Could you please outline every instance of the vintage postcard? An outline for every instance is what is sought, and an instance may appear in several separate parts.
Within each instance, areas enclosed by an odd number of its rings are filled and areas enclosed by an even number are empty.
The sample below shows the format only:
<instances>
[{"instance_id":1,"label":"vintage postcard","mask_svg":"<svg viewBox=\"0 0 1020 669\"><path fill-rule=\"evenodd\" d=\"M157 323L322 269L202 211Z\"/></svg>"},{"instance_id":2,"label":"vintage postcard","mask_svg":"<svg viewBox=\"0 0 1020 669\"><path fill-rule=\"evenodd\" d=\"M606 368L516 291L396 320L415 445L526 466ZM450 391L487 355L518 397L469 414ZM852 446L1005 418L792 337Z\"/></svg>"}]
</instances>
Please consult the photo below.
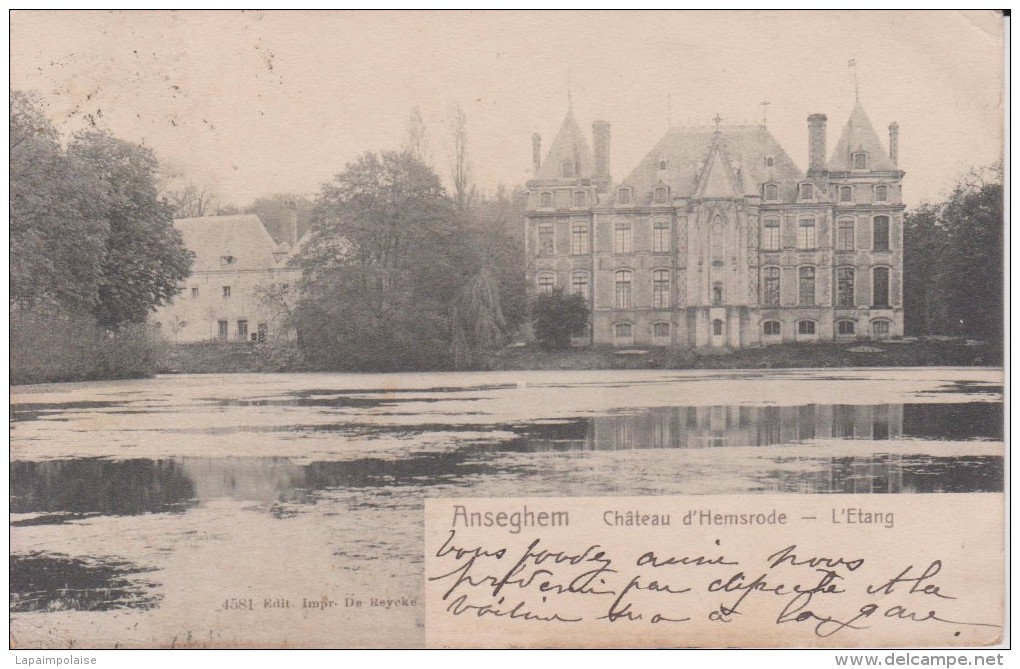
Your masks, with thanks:
<instances>
[{"instance_id":1,"label":"vintage postcard","mask_svg":"<svg viewBox=\"0 0 1020 669\"><path fill-rule=\"evenodd\" d=\"M10 644L13 649L342 648L995 648L1008 638L1004 534L1007 486L1003 351L1004 44L1008 19L997 12L792 11L662 12L196 11L16 11L10 14Z\"/></svg>"}]
</instances>

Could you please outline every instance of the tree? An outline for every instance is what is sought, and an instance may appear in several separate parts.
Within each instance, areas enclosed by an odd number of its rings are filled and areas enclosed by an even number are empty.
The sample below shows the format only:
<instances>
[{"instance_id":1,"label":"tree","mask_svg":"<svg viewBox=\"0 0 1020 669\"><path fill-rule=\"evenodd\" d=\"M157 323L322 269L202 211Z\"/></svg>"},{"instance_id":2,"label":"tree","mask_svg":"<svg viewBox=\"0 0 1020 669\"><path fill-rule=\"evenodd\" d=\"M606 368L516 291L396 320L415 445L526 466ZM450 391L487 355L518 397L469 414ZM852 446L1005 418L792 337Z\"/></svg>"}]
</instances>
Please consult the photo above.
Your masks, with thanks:
<instances>
[{"instance_id":1,"label":"tree","mask_svg":"<svg viewBox=\"0 0 1020 669\"><path fill-rule=\"evenodd\" d=\"M101 325L114 328L126 323L143 323L154 308L170 300L178 291L180 283L189 275L193 254L185 248L180 234L173 226L172 207L160 198L157 186L158 162L150 149L114 137L108 133L91 131L77 134L68 149L68 155L98 177L101 187L100 212L108 227L96 301L91 311Z\"/></svg>"},{"instance_id":2,"label":"tree","mask_svg":"<svg viewBox=\"0 0 1020 669\"><path fill-rule=\"evenodd\" d=\"M427 165L430 163L430 157L428 133L418 106L415 106L410 110L408 124L408 132L405 149L409 153L417 160Z\"/></svg>"},{"instance_id":3,"label":"tree","mask_svg":"<svg viewBox=\"0 0 1020 669\"><path fill-rule=\"evenodd\" d=\"M464 250L450 204L436 173L408 153L365 153L323 187L314 208L312 227L295 263L304 268L303 297L295 312L300 342L309 359L331 368L362 369L420 369L446 366L449 359L450 305L472 270L463 263Z\"/></svg>"},{"instance_id":4,"label":"tree","mask_svg":"<svg viewBox=\"0 0 1020 669\"><path fill-rule=\"evenodd\" d=\"M907 332L911 334L943 334L978 337L999 343L1003 335L1004 290L1003 279L1003 187L1001 166L973 172L962 179L943 202L923 204L906 215L904 237L904 307Z\"/></svg>"},{"instance_id":5,"label":"tree","mask_svg":"<svg viewBox=\"0 0 1020 669\"><path fill-rule=\"evenodd\" d=\"M178 189L168 190L164 196L167 201L171 206L173 218L183 218L200 217L210 215L216 210L216 198L210 190L204 187L199 187L192 184L188 184Z\"/></svg>"},{"instance_id":6,"label":"tree","mask_svg":"<svg viewBox=\"0 0 1020 669\"><path fill-rule=\"evenodd\" d=\"M450 108L449 115L449 122L452 142L451 153L451 175L453 187L453 196L456 209L459 214L463 215L471 203L474 193L471 184L471 166L468 158L467 145L467 120L466 115L458 103L453 103Z\"/></svg>"},{"instance_id":7,"label":"tree","mask_svg":"<svg viewBox=\"0 0 1020 669\"><path fill-rule=\"evenodd\" d=\"M552 349L564 349L569 347L573 336L580 336L586 331L588 318L588 307L583 297L578 294L563 295L562 289L555 289L549 293L539 294L532 302L532 315L536 337L542 347Z\"/></svg>"}]
</instances>

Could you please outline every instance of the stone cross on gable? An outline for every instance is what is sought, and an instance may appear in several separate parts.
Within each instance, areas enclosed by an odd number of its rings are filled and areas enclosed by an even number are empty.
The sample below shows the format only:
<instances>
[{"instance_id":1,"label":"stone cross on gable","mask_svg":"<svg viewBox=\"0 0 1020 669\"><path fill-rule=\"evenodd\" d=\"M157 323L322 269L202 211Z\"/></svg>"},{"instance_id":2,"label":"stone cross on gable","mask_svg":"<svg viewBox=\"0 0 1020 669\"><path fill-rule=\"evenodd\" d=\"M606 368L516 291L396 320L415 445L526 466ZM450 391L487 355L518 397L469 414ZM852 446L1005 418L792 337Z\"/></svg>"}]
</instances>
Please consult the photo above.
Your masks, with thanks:
<instances>
[{"instance_id":1,"label":"stone cross on gable","mask_svg":"<svg viewBox=\"0 0 1020 669\"><path fill-rule=\"evenodd\" d=\"M718 113L717 113L715 117L712 119L715 123L715 132L718 133L720 132L720 124L723 119Z\"/></svg>"}]
</instances>

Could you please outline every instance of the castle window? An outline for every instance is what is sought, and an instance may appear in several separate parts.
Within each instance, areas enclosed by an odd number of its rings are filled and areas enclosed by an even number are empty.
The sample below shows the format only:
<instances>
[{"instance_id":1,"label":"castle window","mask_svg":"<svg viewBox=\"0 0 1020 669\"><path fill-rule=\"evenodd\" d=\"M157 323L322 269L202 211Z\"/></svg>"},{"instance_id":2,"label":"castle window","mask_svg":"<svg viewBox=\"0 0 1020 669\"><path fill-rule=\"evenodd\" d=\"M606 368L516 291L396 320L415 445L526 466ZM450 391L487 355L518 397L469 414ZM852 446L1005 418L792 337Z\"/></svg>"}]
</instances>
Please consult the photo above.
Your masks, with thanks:
<instances>
[{"instance_id":1,"label":"castle window","mask_svg":"<svg viewBox=\"0 0 1020 669\"><path fill-rule=\"evenodd\" d=\"M653 307L656 309L666 309L670 307L670 279L668 270L655 270L653 273Z\"/></svg>"},{"instance_id":2,"label":"castle window","mask_svg":"<svg viewBox=\"0 0 1020 669\"><path fill-rule=\"evenodd\" d=\"M803 320L798 322L798 334L803 335L812 335L816 334L816 325L814 321L807 320Z\"/></svg>"},{"instance_id":3,"label":"castle window","mask_svg":"<svg viewBox=\"0 0 1020 669\"><path fill-rule=\"evenodd\" d=\"M851 336L855 334L855 322L850 320L841 320L836 323L837 327L837 334L841 336Z\"/></svg>"},{"instance_id":4,"label":"castle window","mask_svg":"<svg viewBox=\"0 0 1020 669\"><path fill-rule=\"evenodd\" d=\"M837 307L850 308L854 306L854 268L843 267L836 270L837 284Z\"/></svg>"},{"instance_id":5,"label":"castle window","mask_svg":"<svg viewBox=\"0 0 1020 669\"><path fill-rule=\"evenodd\" d=\"M237 320L237 335L238 339L246 339L248 335L248 320Z\"/></svg>"},{"instance_id":6,"label":"castle window","mask_svg":"<svg viewBox=\"0 0 1020 669\"><path fill-rule=\"evenodd\" d=\"M587 207L587 199L586 197L587 193L583 191L575 191L573 194L573 207Z\"/></svg>"},{"instance_id":7,"label":"castle window","mask_svg":"<svg viewBox=\"0 0 1020 669\"><path fill-rule=\"evenodd\" d=\"M887 338L890 334L890 322L886 320L877 320L872 322L871 326L872 330L872 335L874 338L881 339Z\"/></svg>"},{"instance_id":8,"label":"castle window","mask_svg":"<svg viewBox=\"0 0 1020 669\"><path fill-rule=\"evenodd\" d=\"M555 287L555 275L551 274L542 274L538 276L537 282L538 294L552 294Z\"/></svg>"},{"instance_id":9,"label":"castle window","mask_svg":"<svg viewBox=\"0 0 1020 669\"><path fill-rule=\"evenodd\" d=\"M668 189L664 187L655 187L653 196L654 200L653 200L655 204L665 204L667 201L667 195Z\"/></svg>"},{"instance_id":10,"label":"castle window","mask_svg":"<svg viewBox=\"0 0 1020 669\"><path fill-rule=\"evenodd\" d=\"M222 297L225 298L230 298L231 296L231 286L223 286L222 289Z\"/></svg>"},{"instance_id":11,"label":"castle window","mask_svg":"<svg viewBox=\"0 0 1020 669\"><path fill-rule=\"evenodd\" d=\"M867 169L867 154L864 152L856 152L852 156L853 169L860 170Z\"/></svg>"},{"instance_id":12,"label":"castle window","mask_svg":"<svg viewBox=\"0 0 1020 669\"><path fill-rule=\"evenodd\" d=\"M837 223L836 249L839 251L852 251L855 247L854 234L855 236L855 224L854 219L840 219Z\"/></svg>"},{"instance_id":13,"label":"castle window","mask_svg":"<svg viewBox=\"0 0 1020 669\"><path fill-rule=\"evenodd\" d=\"M888 197L888 187L885 185L875 185L875 202L886 202Z\"/></svg>"},{"instance_id":14,"label":"castle window","mask_svg":"<svg viewBox=\"0 0 1020 669\"><path fill-rule=\"evenodd\" d=\"M778 250L781 248L780 225L778 218L768 218L763 221L762 239L761 244L763 250Z\"/></svg>"},{"instance_id":15,"label":"castle window","mask_svg":"<svg viewBox=\"0 0 1020 669\"><path fill-rule=\"evenodd\" d=\"M575 163L568 161L561 163L561 178L575 178Z\"/></svg>"},{"instance_id":16,"label":"castle window","mask_svg":"<svg viewBox=\"0 0 1020 669\"><path fill-rule=\"evenodd\" d=\"M762 284L762 302L764 306L776 307L780 305L780 285L781 270L777 267L767 267L762 270L763 279Z\"/></svg>"},{"instance_id":17,"label":"castle window","mask_svg":"<svg viewBox=\"0 0 1020 669\"><path fill-rule=\"evenodd\" d=\"M873 271L873 307L880 308L888 308L890 303L889 298L889 268L885 267L876 267Z\"/></svg>"},{"instance_id":18,"label":"castle window","mask_svg":"<svg viewBox=\"0 0 1020 669\"><path fill-rule=\"evenodd\" d=\"M763 324L763 334L767 336L780 336L781 332L781 323L778 321L765 321Z\"/></svg>"},{"instance_id":19,"label":"castle window","mask_svg":"<svg viewBox=\"0 0 1020 669\"><path fill-rule=\"evenodd\" d=\"M712 302L713 306L723 306L723 286L722 282L714 282L712 288Z\"/></svg>"},{"instance_id":20,"label":"castle window","mask_svg":"<svg viewBox=\"0 0 1020 669\"><path fill-rule=\"evenodd\" d=\"M621 270L616 272L615 277L615 306L619 309L627 309L631 308L631 298L632 274L630 270Z\"/></svg>"},{"instance_id":21,"label":"castle window","mask_svg":"<svg viewBox=\"0 0 1020 669\"><path fill-rule=\"evenodd\" d=\"M670 225L669 221L661 221L654 221L653 228L653 253L668 253L670 250Z\"/></svg>"},{"instance_id":22,"label":"castle window","mask_svg":"<svg viewBox=\"0 0 1020 669\"><path fill-rule=\"evenodd\" d=\"M890 251L889 217L887 216L876 216L873 221L873 250L878 251Z\"/></svg>"},{"instance_id":23,"label":"castle window","mask_svg":"<svg viewBox=\"0 0 1020 669\"><path fill-rule=\"evenodd\" d=\"M666 170L668 165L668 161L664 159L660 159L658 165L658 169L661 170Z\"/></svg>"},{"instance_id":24,"label":"castle window","mask_svg":"<svg viewBox=\"0 0 1020 669\"><path fill-rule=\"evenodd\" d=\"M632 233L630 221L618 221L615 223L614 248L614 253L632 253Z\"/></svg>"},{"instance_id":25,"label":"castle window","mask_svg":"<svg viewBox=\"0 0 1020 669\"><path fill-rule=\"evenodd\" d=\"M228 336L228 331L229 325L228 321L224 320L219 320L217 323L217 337L220 339L226 339Z\"/></svg>"},{"instance_id":26,"label":"castle window","mask_svg":"<svg viewBox=\"0 0 1020 669\"><path fill-rule=\"evenodd\" d=\"M779 195L778 184L765 184L764 189L764 199L767 201L779 201Z\"/></svg>"},{"instance_id":27,"label":"castle window","mask_svg":"<svg viewBox=\"0 0 1020 669\"><path fill-rule=\"evenodd\" d=\"M571 253L575 255L582 255L589 253L588 232L588 226L584 224L574 224L572 230Z\"/></svg>"},{"instance_id":28,"label":"castle window","mask_svg":"<svg viewBox=\"0 0 1020 669\"><path fill-rule=\"evenodd\" d=\"M552 194L551 192L542 192L540 195L540 208L552 208L553 205Z\"/></svg>"},{"instance_id":29,"label":"castle window","mask_svg":"<svg viewBox=\"0 0 1020 669\"><path fill-rule=\"evenodd\" d=\"M633 326L629 323L619 323L614 326L614 334L616 339L620 340L624 340L629 343L633 336Z\"/></svg>"},{"instance_id":30,"label":"castle window","mask_svg":"<svg viewBox=\"0 0 1020 669\"><path fill-rule=\"evenodd\" d=\"M853 186L840 186L839 191L839 201L848 203L853 201Z\"/></svg>"},{"instance_id":31,"label":"castle window","mask_svg":"<svg viewBox=\"0 0 1020 669\"><path fill-rule=\"evenodd\" d=\"M554 244L554 230L552 225L541 225L538 229L538 255L553 255L555 251Z\"/></svg>"},{"instance_id":32,"label":"castle window","mask_svg":"<svg viewBox=\"0 0 1020 669\"><path fill-rule=\"evenodd\" d=\"M620 188L618 191L617 203L621 205L629 205L631 202L631 188Z\"/></svg>"},{"instance_id":33,"label":"castle window","mask_svg":"<svg viewBox=\"0 0 1020 669\"><path fill-rule=\"evenodd\" d=\"M572 274L571 290L573 294L579 295L587 302L589 298L589 277L587 272L577 271Z\"/></svg>"},{"instance_id":34,"label":"castle window","mask_svg":"<svg viewBox=\"0 0 1020 669\"><path fill-rule=\"evenodd\" d=\"M800 200L813 200L815 196L814 193L814 184L810 183L802 183L799 188L800 196Z\"/></svg>"},{"instance_id":35,"label":"castle window","mask_svg":"<svg viewBox=\"0 0 1020 669\"><path fill-rule=\"evenodd\" d=\"M657 338L668 338L670 335L670 324L665 322L658 322L653 324L653 336Z\"/></svg>"},{"instance_id":36,"label":"castle window","mask_svg":"<svg viewBox=\"0 0 1020 669\"><path fill-rule=\"evenodd\" d=\"M771 156L769 156L765 158L765 166L768 167L773 167L774 165L774 158Z\"/></svg>"},{"instance_id":37,"label":"castle window","mask_svg":"<svg viewBox=\"0 0 1020 669\"><path fill-rule=\"evenodd\" d=\"M801 250L810 250L816 248L816 241L815 218L805 218L799 220L798 224L797 243L797 248Z\"/></svg>"},{"instance_id":38,"label":"castle window","mask_svg":"<svg viewBox=\"0 0 1020 669\"><path fill-rule=\"evenodd\" d=\"M798 286L799 302L800 306L814 306L815 302L815 268L810 266L799 268L799 282Z\"/></svg>"},{"instance_id":39,"label":"castle window","mask_svg":"<svg viewBox=\"0 0 1020 669\"><path fill-rule=\"evenodd\" d=\"M717 336L721 336L723 334L724 322L720 319L715 319L713 322L713 335Z\"/></svg>"},{"instance_id":40,"label":"castle window","mask_svg":"<svg viewBox=\"0 0 1020 669\"><path fill-rule=\"evenodd\" d=\"M191 296L194 300L194 298L198 298L200 293L200 289L197 287L192 287L191 290Z\"/></svg>"}]
</instances>

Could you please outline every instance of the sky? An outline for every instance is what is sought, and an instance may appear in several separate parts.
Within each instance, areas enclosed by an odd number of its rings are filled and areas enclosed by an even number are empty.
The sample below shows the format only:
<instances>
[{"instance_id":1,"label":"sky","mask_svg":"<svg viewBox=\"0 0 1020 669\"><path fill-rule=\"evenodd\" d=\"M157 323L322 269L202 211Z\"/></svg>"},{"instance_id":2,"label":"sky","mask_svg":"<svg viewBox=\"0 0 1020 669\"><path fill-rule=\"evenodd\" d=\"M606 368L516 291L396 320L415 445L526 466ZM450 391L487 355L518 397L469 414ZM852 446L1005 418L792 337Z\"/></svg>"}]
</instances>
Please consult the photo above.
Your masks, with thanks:
<instances>
[{"instance_id":1,"label":"sky","mask_svg":"<svg viewBox=\"0 0 1020 669\"><path fill-rule=\"evenodd\" d=\"M904 200L910 206L942 196L967 170L1002 160L1004 139L1003 28L999 14L988 12L608 12L586 11L530 12L106 12L16 11L11 14L11 88L35 90L46 102L46 113L65 136L94 124L152 148L168 174L213 191L221 203L243 206L258 197L282 192L311 195L362 152L400 148L406 139L409 110L418 105L428 127L431 162L448 183L450 167L449 107L458 103L466 113L473 182L484 192L525 183L531 175L531 134L539 131L547 149L566 113L569 93L576 119L587 131L596 118L612 123L611 172L617 180L626 176L671 125L709 125L718 113L726 124L761 123L767 99L768 127L803 171L807 165L807 116L818 111L828 116L828 150L833 148L855 102L849 59L855 59L860 99L884 144L891 121L900 123L900 167L905 171Z\"/></svg>"}]
</instances>

